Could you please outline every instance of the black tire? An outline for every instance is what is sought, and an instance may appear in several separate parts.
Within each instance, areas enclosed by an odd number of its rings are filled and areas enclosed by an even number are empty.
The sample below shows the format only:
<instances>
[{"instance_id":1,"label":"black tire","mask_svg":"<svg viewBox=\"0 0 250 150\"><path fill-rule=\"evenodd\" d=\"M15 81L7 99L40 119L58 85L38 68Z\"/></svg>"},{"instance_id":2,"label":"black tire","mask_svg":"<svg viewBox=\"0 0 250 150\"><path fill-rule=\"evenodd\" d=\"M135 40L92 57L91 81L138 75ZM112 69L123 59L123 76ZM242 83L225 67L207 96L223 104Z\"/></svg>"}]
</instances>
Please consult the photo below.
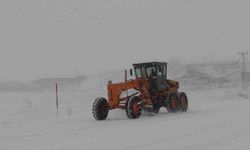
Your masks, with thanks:
<instances>
[{"instance_id":1,"label":"black tire","mask_svg":"<svg viewBox=\"0 0 250 150\"><path fill-rule=\"evenodd\" d=\"M107 117L109 112L109 108L108 101L104 98L97 98L94 103L93 106L92 110L93 116L96 120L105 120Z\"/></svg>"},{"instance_id":2,"label":"black tire","mask_svg":"<svg viewBox=\"0 0 250 150\"><path fill-rule=\"evenodd\" d=\"M178 110L177 97L178 99L177 94L171 94L166 101L166 107L168 112L171 113L176 113Z\"/></svg>"},{"instance_id":3,"label":"black tire","mask_svg":"<svg viewBox=\"0 0 250 150\"><path fill-rule=\"evenodd\" d=\"M186 94L187 93L181 92L179 93L178 94L178 110L182 112L187 112L188 106L188 98Z\"/></svg>"},{"instance_id":4,"label":"black tire","mask_svg":"<svg viewBox=\"0 0 250 150\"><path fill-rule=\"evenodd\" d=\"M142 112L142 102L140 98L136 96L132 97L131 97L127 103L126 112L128 118L131 119L135 119L139 118Z\"/></svg>"}]
</instances>

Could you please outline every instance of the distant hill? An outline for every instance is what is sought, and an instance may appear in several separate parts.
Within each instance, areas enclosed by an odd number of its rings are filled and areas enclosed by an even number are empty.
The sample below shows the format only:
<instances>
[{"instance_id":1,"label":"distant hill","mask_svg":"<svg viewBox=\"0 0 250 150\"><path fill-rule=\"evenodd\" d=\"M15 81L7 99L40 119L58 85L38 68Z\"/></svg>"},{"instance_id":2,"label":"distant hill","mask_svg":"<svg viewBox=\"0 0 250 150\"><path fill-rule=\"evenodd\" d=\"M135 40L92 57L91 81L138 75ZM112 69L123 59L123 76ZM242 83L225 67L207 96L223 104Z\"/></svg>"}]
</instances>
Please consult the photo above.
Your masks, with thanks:
<instances>
[{"instance_id":1,"label":"distant hill","mask_svg":"<svg viewBox=\"0 0 250 150\"><path fill-rule=\"evenodd\" d=\"M80 87L81 83L88 77L82 76L78 76L76 77L57 78L45 78L37 79L29 83L23 83L16 81L0 82L0 92L30 92L47 90L55 88L55 85L57 82L61 89L62 88L69 88Z\"/></svg>"},{"instance_id":2,"label":"distant hill","mask_svg":"<svg viewBox=\"0 0 250 150\"><path fill-rule=\"evenodd\" d=\"M40 89L49 89L54 88L56 83L61 87L65 88L74 86L78 86L88 77L82 76L78 76L74 78L66 77L68 78L43 78L35 80L32 83L33 85Z\"/></svg>"}]
</instances>

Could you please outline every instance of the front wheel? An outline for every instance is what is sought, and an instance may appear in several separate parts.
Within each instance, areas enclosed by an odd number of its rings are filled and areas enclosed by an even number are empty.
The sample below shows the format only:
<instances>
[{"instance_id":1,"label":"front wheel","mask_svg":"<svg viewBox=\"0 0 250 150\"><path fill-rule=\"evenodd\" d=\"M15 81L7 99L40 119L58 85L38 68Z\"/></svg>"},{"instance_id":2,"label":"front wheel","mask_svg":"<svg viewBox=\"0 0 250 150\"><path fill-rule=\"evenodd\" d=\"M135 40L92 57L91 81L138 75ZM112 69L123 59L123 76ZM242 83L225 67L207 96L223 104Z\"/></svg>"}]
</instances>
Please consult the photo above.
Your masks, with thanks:
<instances>
[{"instance_id":1,"label":"front wheel","mask_svg":"<svg viewBox=\"0 0 250 150\"><path fill-rule=\"evenodd\" d=\"M109 111L109 106L107 100L104 98L97 98L94 103L93 106L92 110L93 116L96 120L105 120L107 118Z\"/></svg>"},{"instance_id":2,"label":"front wheel","mask_svg":"<svg viewBox=\"0 0 250 150\"><path fill-rule=\"evenodd\" d=\"M126 112L127 115L129 119L135 119L139 118L142 112L142 102L140 98L136 96L132 97L131 97L127 103Z\"/></svg>"}]
</instances>

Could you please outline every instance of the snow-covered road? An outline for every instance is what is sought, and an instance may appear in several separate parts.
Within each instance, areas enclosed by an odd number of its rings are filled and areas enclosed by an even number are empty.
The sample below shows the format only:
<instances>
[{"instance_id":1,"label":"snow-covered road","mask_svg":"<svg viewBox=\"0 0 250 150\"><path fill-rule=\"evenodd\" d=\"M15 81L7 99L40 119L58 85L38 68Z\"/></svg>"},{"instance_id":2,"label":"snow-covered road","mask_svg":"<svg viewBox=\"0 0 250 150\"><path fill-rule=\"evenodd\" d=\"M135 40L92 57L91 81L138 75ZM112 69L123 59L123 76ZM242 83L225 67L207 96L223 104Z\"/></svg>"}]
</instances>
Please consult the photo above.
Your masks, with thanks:
<instances>
[{"instance_id":1,"label":"snow-covered road","mask_svg":"<svg viewBox=\"0 0 250 150\"><path fill-rule=\"evenodd\" d=\"M95 149L124 150L146 150L159 149L182 150L202 150L206 149L221 150L233 150L237 149L244 150L249 150L250 146L250 113L249 108L250 104L250 100L239 97L237 93L233 89L227 90L223 90L189 92L189 99L190 107L187 113L168 114L164 108L162 108L160 114L155 116L143 116L137 120L131 120L127 119L125 112L118 110L111 111L107 121L95 121L90 113L91 108L83 113L78 113L71 116L53 117L45 119L22 121L4 124L0 124L0 150L91 150ZM87 106L92 105L89 99Z\"/></svg>"}]
</instances>

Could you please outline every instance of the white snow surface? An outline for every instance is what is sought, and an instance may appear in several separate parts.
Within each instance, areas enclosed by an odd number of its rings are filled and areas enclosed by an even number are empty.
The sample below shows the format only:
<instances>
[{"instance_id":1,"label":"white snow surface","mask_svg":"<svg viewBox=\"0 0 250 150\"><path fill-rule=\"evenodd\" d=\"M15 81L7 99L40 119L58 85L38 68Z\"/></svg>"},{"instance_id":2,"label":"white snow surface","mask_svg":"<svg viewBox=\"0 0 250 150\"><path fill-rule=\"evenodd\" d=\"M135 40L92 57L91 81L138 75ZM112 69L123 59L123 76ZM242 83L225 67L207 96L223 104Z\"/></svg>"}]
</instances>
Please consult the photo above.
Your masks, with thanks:
<instances>
[{"instance_id":1,"label":"white snow surface","mask_svg":"<svg viewBox=\"0 0 250 150\"><path fill-rule=\"evenodd\" d=\"M105 95L105 93L100 93L81 91L77 92L61 91L59 94L60 105L58 114L55 108L55 96L53 92L28 93L0 93L0 99L1 103L0 110L0 150L97 150L101 149L116 150L149 150L156 149L183 150L202 150L206 149L221 150L249 150L250 146L250 114L249 110L250 102L246 93L239 93L237 89L218 89L207 91L187 91L189 98L189 110L185 113L176 113L172 114L168 113L165 108L161 109L160 114L153 116L143 116L136 120L129 120L126 116L125 112L121 110L111 110L106 121L96 121L92 116L92 103L97 96Z\"/></svg>"}]
</instances>

